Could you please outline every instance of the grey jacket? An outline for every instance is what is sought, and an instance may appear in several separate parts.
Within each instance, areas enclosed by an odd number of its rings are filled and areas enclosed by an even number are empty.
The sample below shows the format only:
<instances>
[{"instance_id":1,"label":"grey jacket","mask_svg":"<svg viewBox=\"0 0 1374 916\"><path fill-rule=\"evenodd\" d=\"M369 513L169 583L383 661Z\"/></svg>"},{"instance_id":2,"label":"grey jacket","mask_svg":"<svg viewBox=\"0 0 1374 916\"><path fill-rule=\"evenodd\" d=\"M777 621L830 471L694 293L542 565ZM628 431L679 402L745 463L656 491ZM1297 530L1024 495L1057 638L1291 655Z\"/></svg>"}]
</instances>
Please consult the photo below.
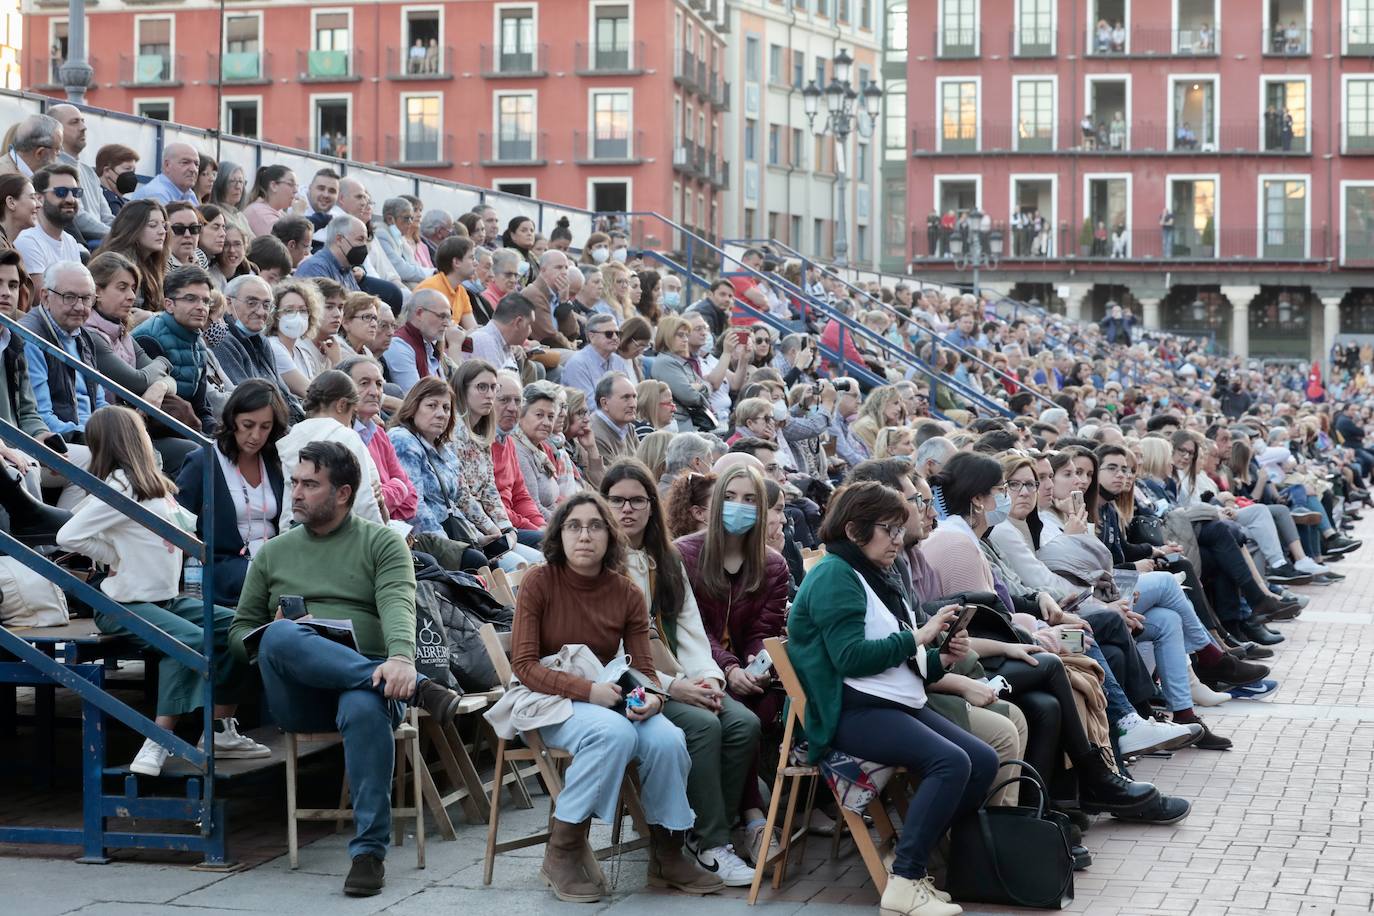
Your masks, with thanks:
<instances>
[{"instance_id":1,"label":"grey jacket","mask_svg":"<svg viewBox=\"0 0 1374 916\"><path fill-rule=\"evenodd\" d=\"M651 368L650 377L669 385L675 405L674 418L680 431L691 431L693 427L687 411L688 407L705 407L709 409L711 405L707 385L692 369L687 361L673 353L660 353L654 358Z\"/></svg>"}]
</instances>

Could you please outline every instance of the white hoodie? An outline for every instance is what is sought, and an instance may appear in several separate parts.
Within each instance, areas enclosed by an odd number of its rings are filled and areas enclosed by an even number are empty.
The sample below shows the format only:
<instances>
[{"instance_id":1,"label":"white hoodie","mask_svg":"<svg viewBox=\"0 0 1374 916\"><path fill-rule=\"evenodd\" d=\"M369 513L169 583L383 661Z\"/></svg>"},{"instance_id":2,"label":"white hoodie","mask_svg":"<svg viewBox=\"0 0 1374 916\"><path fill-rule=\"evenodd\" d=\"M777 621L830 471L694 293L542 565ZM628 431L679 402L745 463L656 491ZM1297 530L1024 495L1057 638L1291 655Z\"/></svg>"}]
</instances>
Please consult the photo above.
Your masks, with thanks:
<instances>
[{"instance_id":1,"label":"white hoodie","mask_svg":"<svg viewBox=\"0 0 1374 916\"><path fill-rule=\"evenodd\" d=\"M277 451L282 463L283 478L287 491L284 495L279 529L285 531L292 521L290 490L290 480L302 449L311 442L326 441L339 443L348 448L359 461L362 473L360 486L352 507L352 512L359 517L382 524L384 520L374 494L375 486L380 480L374 461L357 432L330 417L313 417L296 424L277 444Z\"/></svg>"}]
</instances>

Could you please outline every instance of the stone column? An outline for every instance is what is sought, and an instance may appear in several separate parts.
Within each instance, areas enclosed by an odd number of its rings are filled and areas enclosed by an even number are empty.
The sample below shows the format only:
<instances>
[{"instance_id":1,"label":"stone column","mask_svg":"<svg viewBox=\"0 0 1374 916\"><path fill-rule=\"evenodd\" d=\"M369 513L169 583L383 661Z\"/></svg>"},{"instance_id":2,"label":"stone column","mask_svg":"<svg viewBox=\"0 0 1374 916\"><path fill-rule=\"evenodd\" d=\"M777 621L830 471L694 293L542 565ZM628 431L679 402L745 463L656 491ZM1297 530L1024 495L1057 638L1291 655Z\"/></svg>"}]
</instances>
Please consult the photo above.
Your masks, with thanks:
<instances>
[{"instance_id":1,"label":"stone column","mask_svg":"<svg viewBox=\"0 0 1374 916\"><path fill-rule=\"evenodd\" d=\"M1082 317L1082 299L1087 295L1091 288L1089 284L1064 284L1068 289L1068 294L1065 298L1065 318L1071 321L1080 321Z\"/></svg>"},{"instance_id":2,"label":"stone column","mask_svg":"<svg viewBox=\"0 0 1374 916\"><path fill-rule=\"evenodd\" d=\"M1324 378L1328 383L1332 375L1331 354L1333 346L1340 331L1340 306L1343 296L1339 294L1333 295L1322 295L1321 300L1323 308L1323 325L1322 350L1318 357L1324 369Z\"/></svg>"},{"instance_id":3,"label":"stone column","mask_svg":"<svg viewBox=\"0 0 1374 916\"><path fill-rule=\"evenodd\" d=\"M1249 353L1248 320L1248 310L1250 302L1259 294L1259 286L1222 286L1220 291L1232 304L1231 353L1243 359L1248 359Z\"/></svg>"},{"instance_id":4,"label":"stone column","mask_svg":"<svg viewBox=\"0 0 1374 916\"><path fill-rule=\"evenodd\" d=\"M1157 330L1161 329L1160 310L1162 299L1158 298L1141 298L1140 302L1142 307L1142 319L1143 327L1147 330Z\"/></svg>"}]
</instances>

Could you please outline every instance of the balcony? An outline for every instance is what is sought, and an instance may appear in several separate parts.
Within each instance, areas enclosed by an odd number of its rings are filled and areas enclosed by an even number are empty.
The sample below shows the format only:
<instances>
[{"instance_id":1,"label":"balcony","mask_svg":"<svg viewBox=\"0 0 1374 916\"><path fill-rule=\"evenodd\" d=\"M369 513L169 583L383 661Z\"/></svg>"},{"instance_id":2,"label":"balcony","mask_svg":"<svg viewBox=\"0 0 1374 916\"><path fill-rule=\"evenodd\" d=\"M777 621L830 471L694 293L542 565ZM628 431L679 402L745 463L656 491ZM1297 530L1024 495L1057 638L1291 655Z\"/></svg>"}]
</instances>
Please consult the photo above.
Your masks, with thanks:
<instances>
[{"instance_id":1,"label":"balcony","mask_svg":"<svg viewBox=\"0 0 1374 916\"><path fill-rule=\"evenodd\" d=\"M642 63L645 59L645 42L638 41L627 47L602 46L594 43L576 42L574 46L574 67L576 74L584 76L609 75L638 75L644 72Z\"/></svg>"},{"instance_id":2,"label":"balcony","mask_svg":"<svg viewBox=\"0 0 1374 916\"><path fill-rule=\"evenodd\" d=\"M1056 31L1052 28L1013 29L1009 31L1009 55L1018 58L1046 58L1055 56Z\"/></svg>"},{"instance_id":3,"label":"balcony","mask_svg":"<svg viewBox=\"0 0 1374 916\"><path fill-rule=\"evenodd\" d=\"M295 148L310 150L325 156L363 162L366 158L362 135L345 136L341 134L326 134L314 139L304 136L297 136L294 143Z\"/></svg>"},{"instance_id":4,"label":"balcony","mask_svg":"<svg viewBox=\"0 0 1374 916\"><path fill-rule=\"evenodd\" d=\"M1142 263L1174 265L1240 263L1272 260L1311 263L1323 262L1334 247L1327 226L1297 226L1256 228L1223 226L1218 230L1209 218L1201 228L1191 225L1177 225L1170 233L1155 225L1137 228L1102 225L1090 217L1076 227L1062 221L1038 235L1029 230L1022 232L1010 228L1005 222L994 222L993 229L1003 234L1003 261L1015 261L1028 264L1090 261L1103 266L1117 264L1130 269ZM929 264L949 263L947 232L937 236L936 246L943 253L931 256L925 227L913 231L913 248L921 253L914 259Z\"/></svg>"},{"instance_id":5,"label":"balcony","mask_svg":"<svg viewBox=\"0 0 1374 916\"><path fill-rule=\"evenodd\" d=\"M690 140L681 140L674 151L674 169L689 176L698 178L709 179L711 170L706 149L702 146Z\"/></svg>"},{"instance_id":6,"label":"balcony","mask_svg":"<svg viewBox=\"0 0 1374 916\"><path fill-rule=\"evenodd\" d=\"M163 54L140 54L136 55L119 55L119 84L125 88L176 88L184 85L181 78L186 69L186 59L184 54L171 55Z\"/></svg>"},{"instance_id":7,"label":"balcony","mask_svg":"<svg viewBox=\"0 0 1374 916\"><path fill-rule=\"evenodd\" d=\"M436 136L420 140L410 140L403 143L401 138L394 135L387 135L385 143L385 163L388 167L401 169L416 168L448 168L452 166L452 153L455 141L453 134L445 134L441 137Z\"/></svg>"},{"instance_id":8,"label":"balcony","mask_svg":"<svg viewBox=\"0 0 1374 916\"><path fill-rule=\"evenodd\" d=\"M1215 57L1219 55L1220 40L1219 31L1214 28L1194 27L1190 25L1180 29L1161 27L1137 27L1118 31L1110 30L1098 31L1091 29L1085 33L1084 54L1093 57L1147 58L1158 57Z\"/></svg>"},{"instance_id":9,"label":"balcony","mask_svg":"<svg viewBox=\"0 0 1374 916\"><path fill-rule=\"evenodd\" d=\"M363 69L362 50L301 50L297 52L298 81L304 83L355 82L362 80L359 72Z\"/></svg>"},{"instance_id":10,"label":"balcony","mask_svg":"<svg viewBox=\"0 0 1374 916\"><path fill-rule=\"evenodd\" d=\"M206 82L211 85L269 85L272 81L272 52L226 52L221 55L213 52L207 52L208 68Z\"/></svg>"},{"instance_id":11,"label":"balcony","mask_svg":"<svg viewBox=\"0 0 1374 916\"><path fill-rule=\"evenodd\" d=\"M710 102L710 88L707 75L708 71L706 62L703 60L697 60L695 64L696 70L694 81L697 94L702 101Z\"/></svg>"},{"instance_id":12,"label":"balcony","mask_svg":"<svg viewBox=\"0 0 1374 916\"><path fill-rule=\"evenodd\" d=\"M613 137L599 136L594 132L578 130L574 132L574 163L581 165L593 165L612 164L619 165L645 163L642 151L646 149L645 132L641 130L635 131L633 137L627 136Z\"/></svg>"},{"instance_id":13,"label":"balcony","mask_svg":"<svg viewBox=\"0 0 1374 916\"><path fill-rule=\"evenodd\" d=\"M1190 143L1182 139L1177 128L1171 137L1168 125L1155 122L1138 122L1128 128L1113 130L1111 123L1100 123L1089 132L1080 122L1064 120L1058 123L1057 134L1045 123L1037 125L984 122L979 129L969 124L961 125L947 133L939 126L924 126L911 129L911 155L943 154L948 155L1066 154L1099 156L1150 155L1188 156L1217 155L1308 156L1313 125L1308 124L1304 135L1291 137L1285 145L1281 132L1276 133L1261 121L1222 121L1214 137L1208 138L1204 132Z\"/></svg>"},{"instance_id":14,"label":"balcony","mask_svg":"<svg viewBox=\"0 0 1374 916\"><path fill-rule=\"evenodd\" d=\"M548 132L541 132L537 134L496 135L485 133L479 133L479 152L480 164L485 167L512 165L535 166L547 165Z\"/></svg>"},{"instance_id":15,"label":"balcony","mask_svg":"<svg viewBox=\"0 0 1374 916\"><path fill-rule=\"evenodd\" d=\"M513 50L488 44L480 45L480 59L481 73L484 78L501 78L542 77L547 75L546 67L549 54L549 45L541 43L531 50Z\"/></svg>"},{"instance_id":16,"label":"balcony","mask_svg":"<svg viewBox=\"0 0 1374 916\"><path fill-rule=\"evenodd\" d=\"M677 56L677 66L674 72L674 82L690 90L696 88L697 63L693 53L684 50Z\"/></svg>"},{"instance_id":17,"label":"balcony","mask_svg":"<svg viewBox=\"0 0 1374 916\"><path fill-rule=\"evenodd\" d=\"M729 170L729 162L721 158L717 157L712 160L712 170L710 174L710 180L712 185L719 189L728 189L730 185Z\"/></svg>"},{"instance_id":18,"label":"balcony","mask_svg":"<svg viewBox=\"0 0 1374 916\"><path fill-rule=\"evenodd\" d=\"M1311 56L1312 50L1313 30L1297 26L1288 27L1275 22L1273 27L1262 31L1262 54L1267 57L1285 57L1289 58Z\"/></svg>"},{"instance_id":19,"label":"balcony","mask_svg":"<svg viewBox=\"0 0 1374 916\"><path fill-rule=\"evenodd\" d=\"M970 59L978 56L981 42L981 31L976 29L948 28L935 31L932 36L932 52L938 59Z\"/></svg>"},{"instance_id":20,"label":"balcony","mask_svg":"<svg viewBox=\"0 0 1374 916\"><path fill-rule=\"evenodd\" d=\"M1359 26L1346 26L1343 30L1343 52L1345 56L1362 57L1374 57L1374 24Z\"/></svg>"},{"instance_id":21,"label":"balcony","mask_svg":"<svg viewBox=\"0 0 1374 916\"><path fill-rule=\"evenodd\" d=\"M722 111L726 111L730 110L731 100L731 92L732 84L727 80L720 78L713 82L714 91L715 93L711 101L716 108Z\"/></svg>"},{"instance_id":22,"label":"balcony","mask_svg":"<svg viewBox=\"0 0 1374 916\"><path fill-rule=\"evenodd\" d=\"M388 80L401 81L448 81L454 78L452 63L453 57L453 46L445 46L434 55L418 56L411 57L409 51L391 47L387 50L386 72Z\"/></svg>"},{"instance_id":23,"label":"balcony","mask_svg":"<svg viewBox=\"0 0 1374 916\"><path fill-rule=\"evenodd\" d=\"M1344 139L1342 152L1346 155L1374 155L1374 124L1362 123L1353 125L1347 121L1342 127L1341 135Z\"/></svg>"}]
</instances>

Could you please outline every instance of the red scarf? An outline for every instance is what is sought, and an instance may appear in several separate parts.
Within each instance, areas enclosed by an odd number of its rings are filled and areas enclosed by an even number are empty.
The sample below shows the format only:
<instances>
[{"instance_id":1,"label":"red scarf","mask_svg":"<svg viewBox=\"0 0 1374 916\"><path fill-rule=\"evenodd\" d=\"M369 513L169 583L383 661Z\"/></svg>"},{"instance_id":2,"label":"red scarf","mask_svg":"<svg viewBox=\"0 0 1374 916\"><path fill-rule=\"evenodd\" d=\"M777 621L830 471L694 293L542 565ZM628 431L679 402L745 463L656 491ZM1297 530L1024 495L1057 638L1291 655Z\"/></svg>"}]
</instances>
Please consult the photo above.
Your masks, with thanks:
<instances>
[{"instance_id":1,"label":"red scarf","mask_svg":"<svg viewBox=\"0 0 1374 916\"><path fill-rule=\"evenodd\" d=\"M414 351L418 378L428 377L431 373L428 357L427 345L417 327L406 321L397 328L395 336L400 338L410 345Z\"/></svg>"}]
</instances>

